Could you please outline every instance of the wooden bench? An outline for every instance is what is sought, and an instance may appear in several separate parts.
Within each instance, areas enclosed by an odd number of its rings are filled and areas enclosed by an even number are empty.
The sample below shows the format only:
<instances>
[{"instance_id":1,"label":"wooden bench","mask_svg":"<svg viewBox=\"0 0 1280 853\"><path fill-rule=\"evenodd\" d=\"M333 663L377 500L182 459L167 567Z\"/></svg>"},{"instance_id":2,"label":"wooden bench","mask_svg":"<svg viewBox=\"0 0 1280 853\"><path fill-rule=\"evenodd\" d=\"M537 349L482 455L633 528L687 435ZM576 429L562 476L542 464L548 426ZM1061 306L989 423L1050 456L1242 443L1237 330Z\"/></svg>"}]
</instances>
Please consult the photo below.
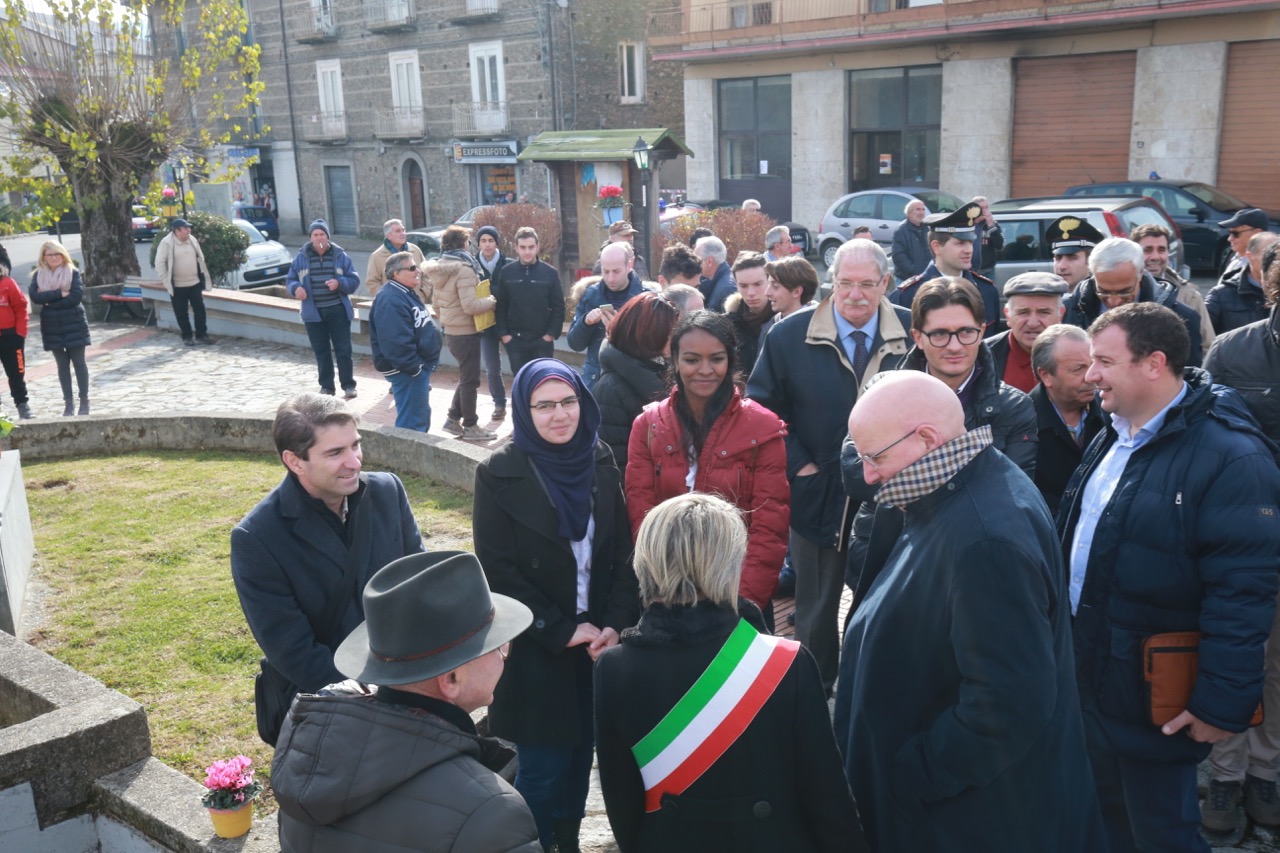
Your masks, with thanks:
<instances>
[{"instance_id":1,"label":"wooden bench","mask_svg":"<svg viewBox=\"0 0 1280 853\"><path fill-rule=\"evenodd\" d=\"M108 323L112 312L117 304L122 304L132 317L144 316L133 311L133 303L146 308L144 326L151 325L154 320L154 306L146 307L144 301L141 287L137 285L124 285L119 295L108 294L101 296L101 300L109 304L103 320Z\"/></svg>"}]
</instances>

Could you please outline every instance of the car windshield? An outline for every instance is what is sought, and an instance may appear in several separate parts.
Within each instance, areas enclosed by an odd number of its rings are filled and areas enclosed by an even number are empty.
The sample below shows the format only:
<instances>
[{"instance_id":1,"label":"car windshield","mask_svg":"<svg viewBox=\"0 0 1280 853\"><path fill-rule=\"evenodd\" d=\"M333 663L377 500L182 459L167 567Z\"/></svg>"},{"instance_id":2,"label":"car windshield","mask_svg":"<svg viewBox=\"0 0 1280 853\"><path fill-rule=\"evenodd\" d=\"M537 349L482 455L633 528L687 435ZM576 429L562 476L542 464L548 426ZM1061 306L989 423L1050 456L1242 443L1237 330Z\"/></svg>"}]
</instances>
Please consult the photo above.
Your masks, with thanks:
<instances>
[{"instance_id":1,"label":"car windshield","mask_svg":"<svg viewBox=\"0 0 1280 853\"><path fill-rule=\"evenodd\" d=\"M1183 189L1201 201L1213 208L1221 210L1234 210L1249 207L1247 203L1215 187L1200 183L1186 184Z\"/></svg>"},{"instance_id":2,"label":"car windshield","mask_svg":"<svg viewBox=\"0 0 1280 853\"><path fill-rule=\"evenodd\" d=\"M948 193L940 191L925 191L912 194L917 198L924 202L929 211L933 213L953 212L959 209L964 203L961 199Z\"/></svg>"},{"instance_id":3,"label":"car windshield","mask_svg":"<svg viewBox=\"0 0 1280 853\"><path fill-rule=\"evenodd\" d=\"M251 243L261 243L266 241L260 231L250 223L242 221L235 224L249 236Z\"/></svg>"}]
</instances>

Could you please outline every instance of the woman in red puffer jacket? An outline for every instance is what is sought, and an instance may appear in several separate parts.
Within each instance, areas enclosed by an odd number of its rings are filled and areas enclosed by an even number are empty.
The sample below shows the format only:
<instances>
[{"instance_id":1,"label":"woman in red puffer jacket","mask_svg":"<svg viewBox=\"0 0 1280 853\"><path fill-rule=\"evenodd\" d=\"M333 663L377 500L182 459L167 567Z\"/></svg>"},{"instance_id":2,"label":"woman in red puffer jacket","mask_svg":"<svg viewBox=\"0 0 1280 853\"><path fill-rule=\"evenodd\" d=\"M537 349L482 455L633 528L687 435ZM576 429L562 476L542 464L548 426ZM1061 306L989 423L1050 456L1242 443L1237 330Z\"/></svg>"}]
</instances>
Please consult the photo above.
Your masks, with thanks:
<instances>
[{"instance_id":1,"label":"woman in red puffer jacket","mask_svg":"<svg viewBox=\"0 0 1280 853\"><path fill-rule=\"evenodd\" d=\"M625 484L628 511L634 536L646 514L656 505L673 496L693 491L718 495L738 507L748 531L748 546L739 593L765 611L773 594L786 550L790 516L785 444L786 426L778 417L755 402L742 397L736 382L737 350L732 323L722 314L705 310L689 313L672 334L671 353L674 387L668 398L646 406L633 424L629 442Z\"/></svg>"}]
</instances>

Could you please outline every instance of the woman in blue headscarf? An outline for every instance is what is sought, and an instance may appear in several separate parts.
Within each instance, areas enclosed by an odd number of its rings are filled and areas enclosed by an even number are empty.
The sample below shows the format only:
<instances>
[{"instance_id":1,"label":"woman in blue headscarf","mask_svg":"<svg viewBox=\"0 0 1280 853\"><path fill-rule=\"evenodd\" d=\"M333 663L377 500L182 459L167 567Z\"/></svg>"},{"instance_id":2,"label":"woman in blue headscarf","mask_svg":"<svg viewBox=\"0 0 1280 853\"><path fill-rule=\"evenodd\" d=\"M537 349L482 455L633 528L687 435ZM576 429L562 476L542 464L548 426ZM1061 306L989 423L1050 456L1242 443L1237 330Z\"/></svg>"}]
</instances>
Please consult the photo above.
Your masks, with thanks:
<instances>
[{"instance_id":1,"label":"woman in blue headscarf","mask_svg":"<svg viewBox=\"0 0 1280 853\"><path fill-rule=\"evenodd\" d=\"M619 632L635 623L639 613L637 583L631 564L631 537L619 474L608 447L598 439L599 408L577 372L556 359L531 360L514 377L511 400L515 439L478 466L474 484L473 543L493 591L516 598L534 611L533 625L512 643L504 674L495 690L489 716L491 732L516 743L520 760L515 785L533 811L543 848L577 852L579 826L584 814L593 754L592 663L599 653L618 642Z\"/></svg>"}]
</instances>

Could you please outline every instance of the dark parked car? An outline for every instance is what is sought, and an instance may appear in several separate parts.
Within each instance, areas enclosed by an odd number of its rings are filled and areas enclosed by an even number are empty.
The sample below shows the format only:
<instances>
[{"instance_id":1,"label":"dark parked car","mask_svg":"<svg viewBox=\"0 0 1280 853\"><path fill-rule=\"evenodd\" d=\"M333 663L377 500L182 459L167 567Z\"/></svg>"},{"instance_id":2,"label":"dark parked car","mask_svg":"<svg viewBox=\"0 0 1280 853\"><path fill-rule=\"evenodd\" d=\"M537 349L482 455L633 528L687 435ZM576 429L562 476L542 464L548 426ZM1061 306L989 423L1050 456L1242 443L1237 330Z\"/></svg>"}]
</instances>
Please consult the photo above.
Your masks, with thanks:
<instances>
[{"instance_id":1,"label":"dark parked car","mask_svg":"<svg viewBox=\"0 0 1280 853\"><path fill-rule=\"evenodd\" d=\"M64 235L81 233L81 225L78 214L75 210L68 210L62 214L57 223L47 226L46 231L49 235L56 235L60 233Z\"/></svg>"},{"instance_id":2,"label":"dark parked car","mask_svg":"<svg viewBox=\"0 0 1280 853\"><path fill-rule=\"evenodd\" d=\"M278 241L280 236L279 226L276 218L265 206L249 205L237 205L238 215L232 218L243 219L265 234L267 239Z\"/></svg>"},{"instance_id":3,"label":"dark parked car","mask_svg":"<svg viewBox=\"0 0 1280 853\"><path fill-rule=\"evenodd\" d=\"M1145 196L1158 202L1181 229L1185 252L1185 261L1192 269L1220 271L1230 260L1233 254L1227 240L1227 229L1217 225L1242 208L1256 207L1213 186L1200 182L1186 181L1147 180L1098 183L1071 187L1064 192L1069 196L1089 195L1094 196L1137 195ZM1274 211L1267 211L1271 221L1269 230L1280 233L1280 216Z\"/></svg>"},{"instance_id":4,"label":"dark parked car","mask_svg":"<svg viewBox=\"0 0 1280 853\"><path fill-rule=\"evenodd\" d=\"M824 264L830 268L838 247L851 238L855 228L864 225L871 229L873 239L887 250L891 245L898 226L905 217L905 206L915 198L923 201L930 213L951 212L959 209L965 202L955 196L936 189L916 187L890 187L863 191L846 195L836 200L822 217L816 242Z\"/></svg>"},{"instance_id":5,"label":"dark parked car","mask_svg":"<svg viewBox=\"0 0 1280 853\"><path fill-rule=\"evenodd\" d=\"M1055 198L1009 199L993 203L990 207L1002 230L1004 244L995 268L995 282L1000 289L1011 276L1030 271L1053 271L1053 262L1049 243L1043 238L1046 227L1059 217L1070 214L1079 216L1107 236L1126 237L1140 224L1157 223L1169 229L1174 235L1170 242L1169 265L1185 273L1184 245L1181 241L1178 228L1157 202L1141 196L1127 195L1115 197L1093 197L1067 196Z\"/></svg>"},{"instance_id":6,"label":"dark parked car","mask_svg":"<svg viewBox=\"0 0 1280 853\"><path fill-rule=\"evenodd\" d=\"M436 233L429 233L419 230L406 232L406 241L413 244L420 249L427 260L440 256L441 252L440 242Z\"/></svg>"}]
</instances>

